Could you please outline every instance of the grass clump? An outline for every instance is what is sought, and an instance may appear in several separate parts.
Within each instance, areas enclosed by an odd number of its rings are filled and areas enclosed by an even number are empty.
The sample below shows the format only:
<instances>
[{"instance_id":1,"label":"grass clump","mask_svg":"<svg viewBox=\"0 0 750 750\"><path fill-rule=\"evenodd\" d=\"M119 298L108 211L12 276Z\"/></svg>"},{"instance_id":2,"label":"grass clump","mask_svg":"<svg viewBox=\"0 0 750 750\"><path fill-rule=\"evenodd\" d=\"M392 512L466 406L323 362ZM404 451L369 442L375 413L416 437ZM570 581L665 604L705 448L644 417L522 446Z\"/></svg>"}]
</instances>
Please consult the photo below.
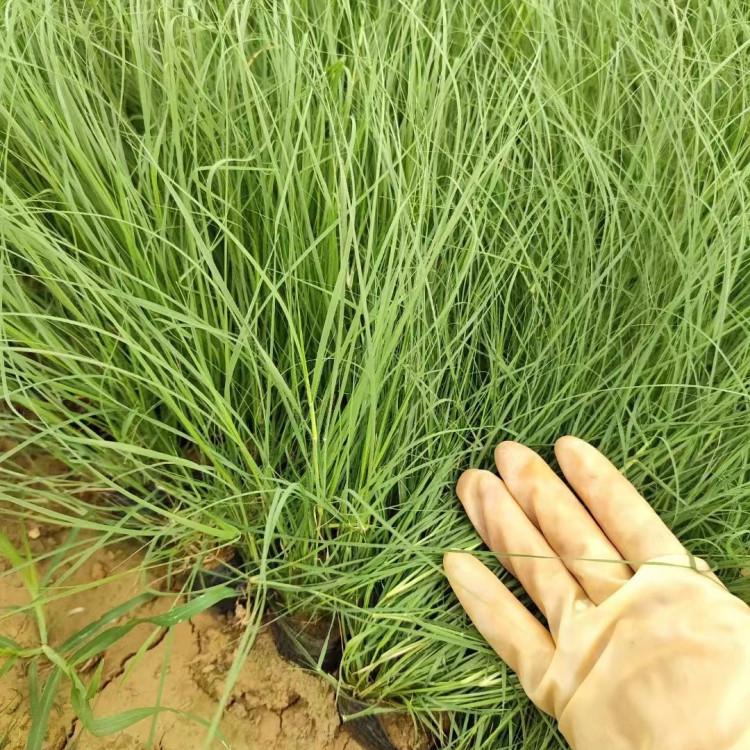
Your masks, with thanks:
<instances>
[{"instance_id":1,"label":"grass clump","mask_svg":"<svg viewBox=\"0 0 750 750\"><path fill-rule=\"evenodd\" d=\"M479 546L451 496L460 469L487 463L493 442L514 437L546 452L557 435L573 432L594 442L621 464L692 550L711 559L733 589L747 598L748 524L750 321L748 92L750 16L735 0L665 6L645 2L468 4L422 0L406 3L133 2L126 0L8 1L0 23L0 324L4 498L16 512L83 528L115 528L169 563L191 548L208 554L229 544L242 551L257 590L276 589L289 609L335 615L346 639L339 686L360 698L407 709L442 735L446 747L552 748L562 744L551 724L527 708L516 682L467 626L440 573L440 556L446 548ZM21 459L28 450L52 455L67 469L40 482L27 478Z\"/></svg>"}]
</instances>

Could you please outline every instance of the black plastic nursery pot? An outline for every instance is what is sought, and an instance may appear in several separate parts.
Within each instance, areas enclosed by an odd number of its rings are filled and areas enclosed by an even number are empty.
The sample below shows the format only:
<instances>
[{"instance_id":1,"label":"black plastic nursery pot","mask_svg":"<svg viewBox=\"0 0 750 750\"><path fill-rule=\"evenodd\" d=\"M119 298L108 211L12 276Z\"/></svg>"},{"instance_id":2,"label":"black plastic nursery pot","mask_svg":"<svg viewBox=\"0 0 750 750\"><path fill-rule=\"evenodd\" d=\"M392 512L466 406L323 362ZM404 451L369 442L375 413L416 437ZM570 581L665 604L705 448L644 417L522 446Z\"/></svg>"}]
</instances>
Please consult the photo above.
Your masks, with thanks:
<instances>
[{"instance_id":1,"label":"black plastic nursery pot","mask_svg":"<svg viewBox=\"0 0 750 750\"><path fill-rule=\"evenodd\" d=\"M272 617L270 624L272 635L277 649L281 656L296 664L305 668L321 669L332 674L338 670L342 655L342 643L340 630L333 616L321 616L311 617L303 613L284 613L278 600L274 598L269 601L269 611Z\"/></svg>"},{"instance_id":2,"label":"black plastic nursery pot","mask_svg":"<svg viewBox=\"0 0 750 750\"><path fill-rule=\"evenodd\" d=\"M286 612L280 594L270 595L268 602L268 612L271 617L270 626L277 650L282 656L300 667L308 669L321 669L330 674L337 674L343 654L343 642L341 632L335 617L328 615L312 616L303 612ZM416 730L412 719L404 712L369 713L359 715L375 706L340 692L337 698L337 708L347 732L366 750L428 750L436 745L433 738Z\"/></svg>"},{"instance_id":3,"label":"black plastic nursery pot","mask_svg":"<svg viewBox=\"0 0 750 750\"><path fill-rule=\"evenodd\" d=\"M237 596L223 599L211 608L217 613L225 615L235 612L237 604L247 601L248 595L246 582L237 580L237 571L246 569L244 559L238 551L234 550L227 561L218 561L209 567L200 567L196 573L193 583L193 590L198 591L222 585L228 585L234 588Z\"/></svg>"},{"instance_id":4,"label":"black plastic nursery pot","mask_svg":"<svg viewBox=\"0 0 750 750\"><path fill-rule=\"evenodd\" d=\"M406 713L373 713L357 716L368 709L372 708L374 704L364 702L340 693L337 699L337 708L347 731L365 750L428 750L436 745L434 740L426 735L417 733L411 720Z\"/></svg>"}]
</instances>

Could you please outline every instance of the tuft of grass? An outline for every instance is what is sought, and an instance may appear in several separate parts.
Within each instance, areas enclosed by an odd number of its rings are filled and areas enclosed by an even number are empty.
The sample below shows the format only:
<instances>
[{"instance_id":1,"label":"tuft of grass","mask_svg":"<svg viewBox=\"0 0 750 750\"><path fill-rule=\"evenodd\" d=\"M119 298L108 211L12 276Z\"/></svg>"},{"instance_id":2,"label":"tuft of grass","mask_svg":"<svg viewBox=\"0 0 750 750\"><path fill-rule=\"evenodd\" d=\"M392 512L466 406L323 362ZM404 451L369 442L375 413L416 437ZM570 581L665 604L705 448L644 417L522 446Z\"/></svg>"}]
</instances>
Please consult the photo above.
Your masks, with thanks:
<instances>
[{"instance_id":1,"label":"tuft of grass","mask_svg":"<svg viewBox=\"0 0 750 750\"><path fill-rule=\"evenodd\" d=\"M98 0L8 0L0 20L0 377L3 395L0 499L17 514L136 539L154 559L179 567L188 549L209 556L230 545L244 554L253 591L278 590L289 608L338 617L346 640L338 688L384 707L404 708L455 748L561 748L552 721L530 709L514 679L468 625L439 571L444 549L480 547L451 494L458 472L471 465L489 465L490 447L503 438L519 439L546 453L558 435L571 432L593 441L621 465L692 551L711 560L733 590L748 599L749 548L750 198L750 16L739 0L659 5L644 2L462 3L440 0L325 2ZM24 456L52 455L62 468L50 476L29 477Z\"/></svg>"}]
</instances>

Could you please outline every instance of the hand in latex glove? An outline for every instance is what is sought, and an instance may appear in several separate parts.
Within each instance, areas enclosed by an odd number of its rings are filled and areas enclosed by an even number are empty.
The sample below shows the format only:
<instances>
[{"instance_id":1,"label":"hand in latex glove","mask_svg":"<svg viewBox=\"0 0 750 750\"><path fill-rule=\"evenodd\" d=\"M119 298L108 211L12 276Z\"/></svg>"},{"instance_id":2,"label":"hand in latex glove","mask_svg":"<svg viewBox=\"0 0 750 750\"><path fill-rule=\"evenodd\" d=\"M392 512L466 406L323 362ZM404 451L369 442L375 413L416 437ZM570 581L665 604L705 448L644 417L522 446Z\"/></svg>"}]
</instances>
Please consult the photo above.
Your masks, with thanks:
<instances>
[{"instance_id":1,"label":"hand in latex glove","mask_svg":"<svg viewBox=\"0 0 750 750\"><path fill-rule=\"evenodd\" d=\"M576 496L535 452L511 441L498 446L494 455L501 478L487 471L467 470L456 487L460 500L482 539L520 582L548 620L548 632L486 566L467 553L447 553L444 563L449 582L478 630L506 663L516 672L525 691L539 708L557 718L561 731L575 750L736 750L750 748L750 608L727 591L702 561L692 558L635 489L600 452L577 438L565 437L556 444L556 457Z\"/></svg>"}]
</instances>

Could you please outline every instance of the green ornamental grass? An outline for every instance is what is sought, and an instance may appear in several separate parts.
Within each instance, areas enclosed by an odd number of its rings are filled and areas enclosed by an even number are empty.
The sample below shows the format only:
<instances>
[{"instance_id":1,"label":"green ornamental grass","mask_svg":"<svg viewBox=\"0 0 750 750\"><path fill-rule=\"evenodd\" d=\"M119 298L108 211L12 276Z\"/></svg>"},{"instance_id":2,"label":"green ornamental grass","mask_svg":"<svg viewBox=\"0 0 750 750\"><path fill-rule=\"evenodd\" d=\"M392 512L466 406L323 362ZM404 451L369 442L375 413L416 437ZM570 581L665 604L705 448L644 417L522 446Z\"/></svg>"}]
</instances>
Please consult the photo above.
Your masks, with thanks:
<instances>
[{"instance_id":1,"label":"green ornamental grass","mask_svg":"<svg viewBox=\"0 0 750 750\"><path fill-rule=\"evenodd\" d=\"M0 4L0 431L0 500L7 513L138 541L152 563L167 562L175 573L226 547L240 552L257 622L272 593L273 608L335 621L345 644L336 688L381 710L405 709L447 748L564 748L551 720L530 707L516 681L469 625L440 572L445 549L482 549L452 494L459 471L473 465L489 467L494 443L517 438L550 457L553 440L568 432L591 440L620 465L694 553L708 558L735 594L750 599L750 419L750 13L740 0L652 3L642 0L486 2L353 0L7 0ZM24 456L53 455L66 469L43 479L28 475Z\"/></svg>"}]
</instances>

